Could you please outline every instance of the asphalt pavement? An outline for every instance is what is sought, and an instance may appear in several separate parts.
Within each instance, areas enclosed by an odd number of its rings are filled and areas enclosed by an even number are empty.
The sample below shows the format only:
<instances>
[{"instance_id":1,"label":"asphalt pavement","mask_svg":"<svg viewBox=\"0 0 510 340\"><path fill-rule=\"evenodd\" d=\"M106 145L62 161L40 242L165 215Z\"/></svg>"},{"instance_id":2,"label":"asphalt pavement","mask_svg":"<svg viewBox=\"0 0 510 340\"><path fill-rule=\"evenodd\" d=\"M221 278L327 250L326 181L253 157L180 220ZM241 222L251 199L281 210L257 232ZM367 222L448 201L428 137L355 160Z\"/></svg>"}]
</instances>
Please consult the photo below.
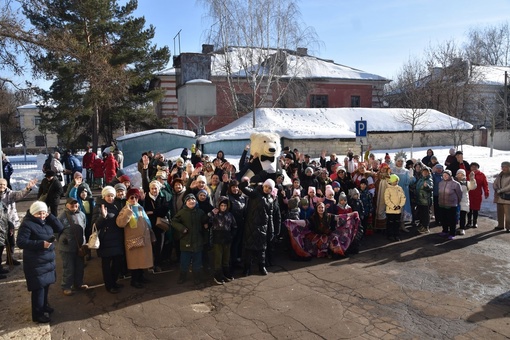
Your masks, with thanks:
<instances>
[{"instance_id":1,"label":"asphalt pavement","mask_svg":"<svg viewBox=\"0 0 510 340\"><path fill-rule=\"evenodd\" d=\"M402 236L402 242L390 242L380 233L366 237L359 254L341 260L315 259L308 262L291 261L283 250L277 249L273 266L268 269L270 275L242 277L236 272L234 281L220 286L210 282L196 287L191 281L177 286L177 264L166 265L164 273L147 273L150 281L143 290L129 286L129 279L119 281L125 285L119 294L111 295L102 286L100 259L94 256L85 269L85 280L92 288L71 296L63 296L58 280L50 289L49 301L55 309L50 325L31 322L30 295L26 288L21 265L14 267L6 280L1 280L0 335L1 339L433 339L510 339L510 233L495 230L496 220L481 216L478 229L469 229L466 234L451 241L439 236L440 228L433 227L430 234L420 234L413 228ZM32 202L28 200L18 203L18 210L22 215ZM62 271L58 260L58 278ZM15 258L22 258L18 249Z\"/></svg>"}]
</instances>

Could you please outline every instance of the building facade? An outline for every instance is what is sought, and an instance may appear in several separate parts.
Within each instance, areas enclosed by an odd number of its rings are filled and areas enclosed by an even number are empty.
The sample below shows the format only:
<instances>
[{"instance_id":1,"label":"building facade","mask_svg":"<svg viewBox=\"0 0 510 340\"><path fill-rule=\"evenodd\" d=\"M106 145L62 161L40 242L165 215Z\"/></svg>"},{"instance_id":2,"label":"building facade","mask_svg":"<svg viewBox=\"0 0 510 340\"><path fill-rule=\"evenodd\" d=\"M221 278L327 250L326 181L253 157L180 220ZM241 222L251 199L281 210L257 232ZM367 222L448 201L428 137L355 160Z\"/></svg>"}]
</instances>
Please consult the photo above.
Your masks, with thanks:
<instances>
[{"instance_id":1,"label":"building facade","mask_svg":"<svg viewBox=\"0 0 510 340\"><path fill-rule=\"evenodd\" d=\"M58 146L58 135L45 130L41 124L40 109L36 104L28 104L17 107L19 126L21 132L23 136L25 146L28 148L34 148L42 150L50 149Z\"/></svg>"}]
</instances>

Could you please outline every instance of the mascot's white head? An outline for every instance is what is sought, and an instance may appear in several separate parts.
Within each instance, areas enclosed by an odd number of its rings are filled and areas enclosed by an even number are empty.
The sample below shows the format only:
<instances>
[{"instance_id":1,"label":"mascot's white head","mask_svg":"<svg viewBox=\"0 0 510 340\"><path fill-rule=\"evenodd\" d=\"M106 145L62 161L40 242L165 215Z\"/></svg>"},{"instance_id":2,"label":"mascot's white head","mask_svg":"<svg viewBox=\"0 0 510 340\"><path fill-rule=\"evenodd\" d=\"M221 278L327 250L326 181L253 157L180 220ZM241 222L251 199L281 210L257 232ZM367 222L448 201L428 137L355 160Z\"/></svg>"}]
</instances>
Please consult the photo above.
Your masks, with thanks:
<instances>
[{"instance_id":1,"label":"mascot's white head","mask_svg":"<svg viewBox=\"0 0 510 340\"><path fill-rule=\"evenodd\" d=\"M262 133L252 133L250 136L250 151L251 155L258 156L266 156L273 157L279 155L280 149L280 137L278 134L261 132Z\"/></svg>"}]
</instances>

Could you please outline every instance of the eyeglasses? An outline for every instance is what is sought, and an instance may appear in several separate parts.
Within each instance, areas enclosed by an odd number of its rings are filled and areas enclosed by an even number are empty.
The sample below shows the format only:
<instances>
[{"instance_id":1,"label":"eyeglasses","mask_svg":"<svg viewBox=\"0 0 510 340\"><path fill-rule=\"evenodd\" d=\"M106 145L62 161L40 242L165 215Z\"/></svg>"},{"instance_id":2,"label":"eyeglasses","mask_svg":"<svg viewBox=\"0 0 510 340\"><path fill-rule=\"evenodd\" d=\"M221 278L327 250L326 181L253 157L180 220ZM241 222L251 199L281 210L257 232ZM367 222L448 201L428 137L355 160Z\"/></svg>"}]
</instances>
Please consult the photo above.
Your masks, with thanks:
<instances>
[{"instance_id":1,"label":"eyeglasses","mask_svg":"<svg viewBox=\"0 0 510 340\"><path fill-rule=\"evenodd\" d=\"M129 198L130 200L137 199L139 198L136 196L130 196Z\"/></svg>"}]
</instances>

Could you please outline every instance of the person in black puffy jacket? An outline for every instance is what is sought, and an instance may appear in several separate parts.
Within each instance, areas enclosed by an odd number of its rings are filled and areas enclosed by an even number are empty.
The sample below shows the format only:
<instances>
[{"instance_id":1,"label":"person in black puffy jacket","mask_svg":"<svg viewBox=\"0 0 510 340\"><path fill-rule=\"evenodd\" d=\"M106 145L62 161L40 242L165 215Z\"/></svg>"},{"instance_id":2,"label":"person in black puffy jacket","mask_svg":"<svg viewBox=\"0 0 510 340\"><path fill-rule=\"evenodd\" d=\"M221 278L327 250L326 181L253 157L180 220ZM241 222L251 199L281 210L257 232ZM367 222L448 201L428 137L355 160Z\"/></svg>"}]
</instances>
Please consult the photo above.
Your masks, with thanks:
<instances>
[{"instance_id":1,"label":"person in black puffy jacket","mask_svg":"<svg viewBox=\"0 0 510 340\"><path fill-rule=\"evenodd\" d=\"M31 296L32 312L32 319L34 322L45 323L50 322L49 314L53 312L53 310L48 303L48 295L49 285L55 283L56 279L55 247L53 243L55 239L54 234L62 232L63 226L57 218L52 215L48 215L48 207L44 202L36 201L31 206L20 226L17 238L17 244L20 249L23 249L23 268L27 285L27 289L32 292Z\"/></svg>"}]
</instances>

